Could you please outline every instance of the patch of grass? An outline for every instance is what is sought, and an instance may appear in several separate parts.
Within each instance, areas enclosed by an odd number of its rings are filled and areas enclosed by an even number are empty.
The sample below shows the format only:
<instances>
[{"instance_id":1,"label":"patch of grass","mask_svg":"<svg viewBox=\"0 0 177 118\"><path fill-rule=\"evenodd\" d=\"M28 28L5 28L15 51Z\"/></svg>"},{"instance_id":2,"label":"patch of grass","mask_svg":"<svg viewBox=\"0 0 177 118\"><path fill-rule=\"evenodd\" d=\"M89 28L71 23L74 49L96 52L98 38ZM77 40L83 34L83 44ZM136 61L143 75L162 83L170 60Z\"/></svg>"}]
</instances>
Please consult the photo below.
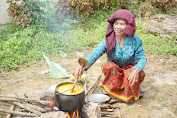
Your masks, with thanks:
<instances>
[{"instance_id":1,"label":"patch of grass","mask_svg":"<svg viewBox=\"0 0 177 118\"><path fill-rule=\"evenodd\" d=\"M0 29L0 41L4 40L8 40L9 33L10 34L11 34L24 29L24 28L15 24L10 24L4 27L5 28Z\"/></svg>"},{"instance_id":2,"label":"patch of grass","mask_svg":"<svg viewBox=\"0 0 177 118\"><path fill-rule=\"evenodd\" d=\"M0 87L0 95L2 93L2 89ZM2 86L1 83L0 85Z\"/></svg>"},{"instance_id":3,"label":"patch of grass","mask_svg":"<svg viewBox=\"0 0 177 118\"><path fill-rule=\"evenodd\" d=\"M23 64L31 60L32 59L28 57L30 56L29 53L31 49L32 51L33 45L33 37L34 29L29 28L25 28L27 29L20 30L10 34L6 37L9 39L7 41L1 40L0 45L0 67L8 71L8 70L17 68L19 64L20 65Z\"/></svg>"},{"instance_id":4,"label":"patch of grass","mask_svg":"<svg viewBox=\"0 0 177 118\"><path fill-rule=\"evenodd\" d=\"M161 92L160 88L155 86L152 88L157 92Z\"/></svg>"},{"instance_id":5,"label":"patch of grass","mask_svg":"<svg viewBox=\"0 0 177 118\"><path fill-rule=\"evenodd\" d=\"M142 39L145 51L146 52L150 52L154 54L163 54L176 55L177 57L177 44L175 43L177 39L177 35L175 34L173 34L170 38L168 37L161 36L157 35L159 36L155 36L152 34L148 33L146 28L142 25L141 26L141 22L137 22L137 27L136 34Z\"/></svg>"},{"instance_id":6,"label":"patch of grass","mask_svg":"<svg viewBox=\"0 0 177 118\"><path fill-rule=\"evenodd\" d=\"M177 107L175 110L175 113L177 113Z\"/></svg>"},{"instance_id":7,"label":"patch of grass","mask_svg":"<svg viewBox=\"0 0 177 118\"><path fill-rule=\"evenodd\" d=\"M0 45L0 67L7 71L11 70L12 69L16 69L21 65L23 65L29 63L27 62L41 60L39 59L43 58L43 54L47 55L48 56L52 56L59 55L61 52L68 53L72 54L72 52L87 50L93 48L94 45L101 41L104 37L104 33L106 26L104 22L99 25L94 30L86 30L82 28L77 28L73 30L62 31L58 32L51 32L47 31L43 28L33 27L35 26L28 27L22 30L17 31L13 33L7 33L9 34L7 37L8 40L1 40Z\"/></svg>"},{"instance_id":8,"label":"patch of grass","mask_svg":"<svg viewBox=\"0 0 177 118\"><path fill-rule=\"evenodd\" d=\"M162 107L166 107L168 105L167 100L166 98L162 97L161 96L158 100L161 106Z\"/></svg>"}]
</instances>

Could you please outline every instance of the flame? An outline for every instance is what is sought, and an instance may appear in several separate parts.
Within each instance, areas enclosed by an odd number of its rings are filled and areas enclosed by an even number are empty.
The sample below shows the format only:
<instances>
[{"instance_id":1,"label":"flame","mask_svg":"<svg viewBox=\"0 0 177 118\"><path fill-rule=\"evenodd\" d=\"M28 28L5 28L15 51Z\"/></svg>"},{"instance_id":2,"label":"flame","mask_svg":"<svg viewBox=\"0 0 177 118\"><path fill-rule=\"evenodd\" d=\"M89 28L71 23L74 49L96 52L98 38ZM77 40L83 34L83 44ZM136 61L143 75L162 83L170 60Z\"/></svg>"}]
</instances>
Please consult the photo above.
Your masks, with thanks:
<instances>
[{"instance_id":1,"label":"flame","mask_svg":"<svg viewBox=\"0 0 177 118\"><path fill-rule=\"evenodd\" d=\"M45 109L48 111L55 111L55 108L54 97L53 97L50 103L45 105L44 108Z\"/></svg>"},{"instance_id":2,"label":"flame","mask_svg":"<svg viewBox=\"0 0 177 118\"><path fill-rule=\"evenodd\" d=\"M66 118L71 118L68 112L65 113L69 116Z\"/></svg>"},{"instance_id":3,"label":"flame","mask_svg":"<svg viewBox=\"0 0 177 118\"><path fill-rule=\"evenodd\" d=\"M54 96L53 96L50 104L48 105L53 108L54 108L55 104L54 103ZM54 111L56 110L54 109L53 109Z\"/></svg>"},{"instance_id":4,"label":"flame","mask_svg":"<svg viewBox=\"0 0 177 118\"><path fill-rule=\"evenodd\" d=\"M67 118L75 118L76 115L76 118L79 118L79 111L78 113L79 109L79 107L75 112L74 110L72 117L71 117L69 113L67 112L65 113L69 116Z\"/></svg>"},{"instance_id":5,"label":"flame","mask_svg":"<svg viewBox=\"0 0 177 118\"><path fill-rule=\"evenodd\" d=\"M79 109L78 107L77 112L77 118L79 118L79 111L78 113Z\"/></svg>"},{"instance_id":6,"label":"flame","mask_svg":"<svg viewBox=\"0 0 177 118\"><path fill-rule=\"evenodd\" d=\"M50 111L55 111L55 107L54 109L55 105L54 100L54 96L51 101L51 103L50 103L46 106L47 108L45 109L47 109ZM68 114L70 113L68 112L65 113L69 116L67 118L75 118L76 115L76 118L79 118L79 107L77 110L72 113L72 115ZM49 110L49 109L50 109L51 110ZM71 116L72 116L73 117L71 117Z\"/></svg>"}]
</instances>

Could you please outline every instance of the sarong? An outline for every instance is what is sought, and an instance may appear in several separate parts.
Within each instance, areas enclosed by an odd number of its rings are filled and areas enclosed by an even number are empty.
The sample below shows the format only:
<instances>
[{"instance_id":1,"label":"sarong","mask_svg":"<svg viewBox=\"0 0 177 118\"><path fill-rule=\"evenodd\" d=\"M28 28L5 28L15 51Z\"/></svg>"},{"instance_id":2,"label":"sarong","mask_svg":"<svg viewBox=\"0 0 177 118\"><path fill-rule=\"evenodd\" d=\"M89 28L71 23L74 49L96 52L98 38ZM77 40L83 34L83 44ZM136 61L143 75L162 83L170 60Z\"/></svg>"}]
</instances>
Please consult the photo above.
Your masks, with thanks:
<instances>
[{"instance_id":1,"label":"sarong","mask_svg":"<svg viewBox=\"0 0 177 118\"><path fill-rule=\"evenodd\" d=\"M135 101L139 100L140 90L140 85L143 80L144 80L145 76L145 73L142 69L139 74L139 78L137 82L135 82L133 86L130 86L129 81L128 79L131 72L132 72L132 67L137 64L135 64L120 68L118 65L112 62L106 62L102 67L102 71L105 76L105 77L102 83L101 82L101 87L104 88L104 89L108 94L109 95L116 99L126 102L129 102L134 99L137 100Z\"/></svg>"}]
</instances>

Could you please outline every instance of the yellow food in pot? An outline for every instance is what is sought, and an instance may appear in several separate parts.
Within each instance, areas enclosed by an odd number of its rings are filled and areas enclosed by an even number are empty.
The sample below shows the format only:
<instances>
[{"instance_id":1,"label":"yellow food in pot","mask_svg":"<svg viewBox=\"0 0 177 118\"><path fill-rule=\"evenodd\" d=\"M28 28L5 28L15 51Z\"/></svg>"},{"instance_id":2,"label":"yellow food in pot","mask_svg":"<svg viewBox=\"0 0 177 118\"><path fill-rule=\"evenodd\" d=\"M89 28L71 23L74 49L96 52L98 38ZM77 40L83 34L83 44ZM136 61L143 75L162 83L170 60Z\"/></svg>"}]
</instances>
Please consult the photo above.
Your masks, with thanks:
<instances>
[{"instance_id":1,"label":"yellow food in pot","mask_svg":"<svg viewBox=\"0 0 177 118\"><path fill-rule=\"evenodd\" d=\"M57 90L58 92L63 94L70 95L77 94L82 92L84 88L78 84L77 83L73 91L71 91L72 87L73 87L73 83L64 83L66 84L62 84L58 86L57 85Z\"/></svg>"}]
</instances>

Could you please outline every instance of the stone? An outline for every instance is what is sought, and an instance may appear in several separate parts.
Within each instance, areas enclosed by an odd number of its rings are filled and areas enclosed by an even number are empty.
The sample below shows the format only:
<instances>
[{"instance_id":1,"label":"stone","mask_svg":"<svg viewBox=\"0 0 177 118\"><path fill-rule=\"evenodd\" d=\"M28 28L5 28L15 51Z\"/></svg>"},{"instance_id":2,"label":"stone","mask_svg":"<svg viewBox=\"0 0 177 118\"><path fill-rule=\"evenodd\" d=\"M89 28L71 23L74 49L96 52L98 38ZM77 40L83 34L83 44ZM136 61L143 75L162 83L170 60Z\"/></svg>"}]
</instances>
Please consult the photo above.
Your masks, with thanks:
<instances>
[{"instance_id":1,"label":"stone","mask_svg":"<svg viewBox=\"0 0 177 118\"><path fill-rule=\"evenodd\" d=\"M81 109L81 117L84 118L101 118L101 109L99 104L97 103L90 102L86 102L86 103Z\"/></svg>"},{"instance_id":2,"label":"stone","mask_svg":"<svg viewBox=\"0 0 177 118\"><path fill-rule=\"evenodd\" d=\"M53 99L55 91L55 89L57 85L51 85L51 86L47 88L43 91L39 97L40 100L47 100L51 101Z\"/></svg>"},{"instance_id":3,"label":"stone","mask_svg":"<svg viewBox=\"0 0 177 118\"><path fill-rule=\"evenodd\" d=\"M64 112L62 111L56 111L54 112L50 112L44 113L38 118L67 118L68 115Z\"/></svg>"}]
</instances>

